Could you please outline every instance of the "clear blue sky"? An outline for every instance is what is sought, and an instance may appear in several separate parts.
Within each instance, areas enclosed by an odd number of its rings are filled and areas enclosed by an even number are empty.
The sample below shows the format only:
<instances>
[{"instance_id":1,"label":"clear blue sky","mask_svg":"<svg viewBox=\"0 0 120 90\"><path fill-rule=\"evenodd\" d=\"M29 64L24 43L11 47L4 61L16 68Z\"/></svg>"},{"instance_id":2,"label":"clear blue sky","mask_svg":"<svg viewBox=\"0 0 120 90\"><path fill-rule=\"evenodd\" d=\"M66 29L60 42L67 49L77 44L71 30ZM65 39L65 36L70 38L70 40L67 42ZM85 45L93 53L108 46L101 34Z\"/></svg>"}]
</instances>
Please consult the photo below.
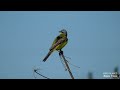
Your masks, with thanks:
<instances>
[{"instance_id":1,"label":"clear blue sky","mask_svg":"<svg viewBox=\"0 0 120 90\"><path fill-rule=\"evenodd\" d=\"M48 59L48 61L44 62L42 62L42 60L48 52L49 49L54 39L59 34L58 30L59 31L64 28L68 31L68 35L69 41L65 48L63 49L65 56L69 57L72 59L68 59L71 63L76 65L80 67L81 68L77 68L71 65L70 66L71 69L75 78L79 79L83 79L87 78L88 71L89 72L93 72L94 79L95 78L102 79L103 77L103 72L113 72L114 67L118 66L120 70L120 12L118 11L69 11L71 12L65 11L10 11L0 11L0 79L25 79L34 79L33 74L33 69L34 67L39 68L41 68L40 73L50 78L57 79L69 79L70 77L67 71L65 71L63 65L62 65L59 57L58 52L54 52ZM37 78L43 79L43 78L36 74Z\"/></svg>"}]
</instances>

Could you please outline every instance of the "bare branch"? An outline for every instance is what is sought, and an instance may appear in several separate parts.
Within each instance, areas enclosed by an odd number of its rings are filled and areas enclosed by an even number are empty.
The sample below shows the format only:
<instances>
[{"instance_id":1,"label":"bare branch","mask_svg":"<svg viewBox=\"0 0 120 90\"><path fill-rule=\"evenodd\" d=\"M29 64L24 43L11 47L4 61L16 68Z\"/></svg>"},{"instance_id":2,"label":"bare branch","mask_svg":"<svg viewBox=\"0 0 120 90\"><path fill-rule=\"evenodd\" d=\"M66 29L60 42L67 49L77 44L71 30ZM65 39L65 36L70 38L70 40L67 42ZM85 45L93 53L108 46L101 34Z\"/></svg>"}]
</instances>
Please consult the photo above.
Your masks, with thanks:
<instances>
[{"instance_id":1,"label":"bare branch","mask_svg":"<svg viewBox=\"0 0 120 90\"><path fill-rule=\"evenodd\" d=\"M72 79L74 79L74 78L70 69L66 59L65 58L64 53L63 55L63 51L60 50L59 55L61 55L64 61L68 71Z\"/></svg>"},{"instance_id":2,"label":"bare branch","mask_svg":"<svg viewBox=\"0 0 120 90\"><path fill-rule=\"evenodd\" d=\"M34 72L43 77L47 79L51 79L37 72L38 70L39 69L34 69Z\"/></svg>"}]
</instances>

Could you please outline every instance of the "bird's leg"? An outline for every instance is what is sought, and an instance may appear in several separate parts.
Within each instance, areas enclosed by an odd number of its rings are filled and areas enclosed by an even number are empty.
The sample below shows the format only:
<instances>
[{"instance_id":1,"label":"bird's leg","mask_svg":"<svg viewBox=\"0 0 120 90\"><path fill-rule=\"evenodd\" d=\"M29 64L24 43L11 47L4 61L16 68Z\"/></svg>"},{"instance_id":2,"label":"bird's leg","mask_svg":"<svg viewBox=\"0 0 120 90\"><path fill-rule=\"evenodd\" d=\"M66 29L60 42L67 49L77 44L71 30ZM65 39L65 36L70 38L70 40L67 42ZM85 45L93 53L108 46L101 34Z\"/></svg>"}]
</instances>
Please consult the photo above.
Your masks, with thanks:
<instances>
[{"instance_id":1,"label":"bird's leg","mask_svg":"<svg viewBox=\"0 0 120 90\"><path fill-rule=\"evenodd\" d=\"M59 56L61 56L61 53L59 51Z\"/></svg>"},{"instance_id":2,"label":"bird's leg","mask_svg":"<svg viewBox=\"0 0 120 90\"><path fill-rule=\"evenodd\" d=\"M62 56L60 56L64 53L63 52L61 49L57 52L59 52L59 55L62 60Z\"/></svg>"},{"instance_id":3,"label":"bird's leg","mask_svg":"<svg viewBox=\"0 0 120 90\"><path fill-rule=\"evenodd\" d=\"M63 55L63 52L60 48L59 54L60 56Z\"/></svg>"}]
</instances>

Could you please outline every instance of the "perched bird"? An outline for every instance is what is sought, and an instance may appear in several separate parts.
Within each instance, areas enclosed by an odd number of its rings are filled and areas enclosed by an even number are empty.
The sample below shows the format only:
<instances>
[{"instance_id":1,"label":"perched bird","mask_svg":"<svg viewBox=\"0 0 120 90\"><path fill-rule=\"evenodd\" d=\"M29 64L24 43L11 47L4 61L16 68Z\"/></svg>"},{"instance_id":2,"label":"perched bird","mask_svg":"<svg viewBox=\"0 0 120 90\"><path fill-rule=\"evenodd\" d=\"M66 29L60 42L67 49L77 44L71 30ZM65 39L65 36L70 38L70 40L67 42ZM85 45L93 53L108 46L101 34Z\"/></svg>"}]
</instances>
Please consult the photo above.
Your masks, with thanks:
<instances>
[{"instance_id":1,"label":"perched bird","mask_svg":"<svg viewBox=\"0 0 120 90\"><path fill-rule=\"evenodd\" d=\"M52 53L53 51L57 50L59 53L63 47L67 44L68 40L67 35L67 31L64 29L63 28L60 32L59 30L60 34L60 35L56 37L52 44L51 48L50 48L48 53L44 59L43 58L44 63Z\"/></svg>"}]
</instances>

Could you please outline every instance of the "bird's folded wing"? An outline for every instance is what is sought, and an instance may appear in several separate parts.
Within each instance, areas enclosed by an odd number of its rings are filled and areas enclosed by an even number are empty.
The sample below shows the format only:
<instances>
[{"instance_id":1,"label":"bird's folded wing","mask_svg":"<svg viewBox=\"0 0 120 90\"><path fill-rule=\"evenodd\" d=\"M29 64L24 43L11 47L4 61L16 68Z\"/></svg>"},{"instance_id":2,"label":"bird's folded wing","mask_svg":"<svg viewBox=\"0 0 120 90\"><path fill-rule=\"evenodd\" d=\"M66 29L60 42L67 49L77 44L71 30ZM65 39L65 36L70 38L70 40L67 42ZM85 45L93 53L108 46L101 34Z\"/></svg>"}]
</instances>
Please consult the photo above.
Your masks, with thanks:
<instances>
[{"instance_id":1,"label":"bird's folded wing","mask_svg":"<svg viewBox=\"0 0 120 90\"><path fill-rule=\"evenodd\" d=\"M67 41L67 37L63 38L62 38L57 41L50 49L50 50L54 50L55 48L55 47L64 42Z\"/></svg>"}]
</instances>

